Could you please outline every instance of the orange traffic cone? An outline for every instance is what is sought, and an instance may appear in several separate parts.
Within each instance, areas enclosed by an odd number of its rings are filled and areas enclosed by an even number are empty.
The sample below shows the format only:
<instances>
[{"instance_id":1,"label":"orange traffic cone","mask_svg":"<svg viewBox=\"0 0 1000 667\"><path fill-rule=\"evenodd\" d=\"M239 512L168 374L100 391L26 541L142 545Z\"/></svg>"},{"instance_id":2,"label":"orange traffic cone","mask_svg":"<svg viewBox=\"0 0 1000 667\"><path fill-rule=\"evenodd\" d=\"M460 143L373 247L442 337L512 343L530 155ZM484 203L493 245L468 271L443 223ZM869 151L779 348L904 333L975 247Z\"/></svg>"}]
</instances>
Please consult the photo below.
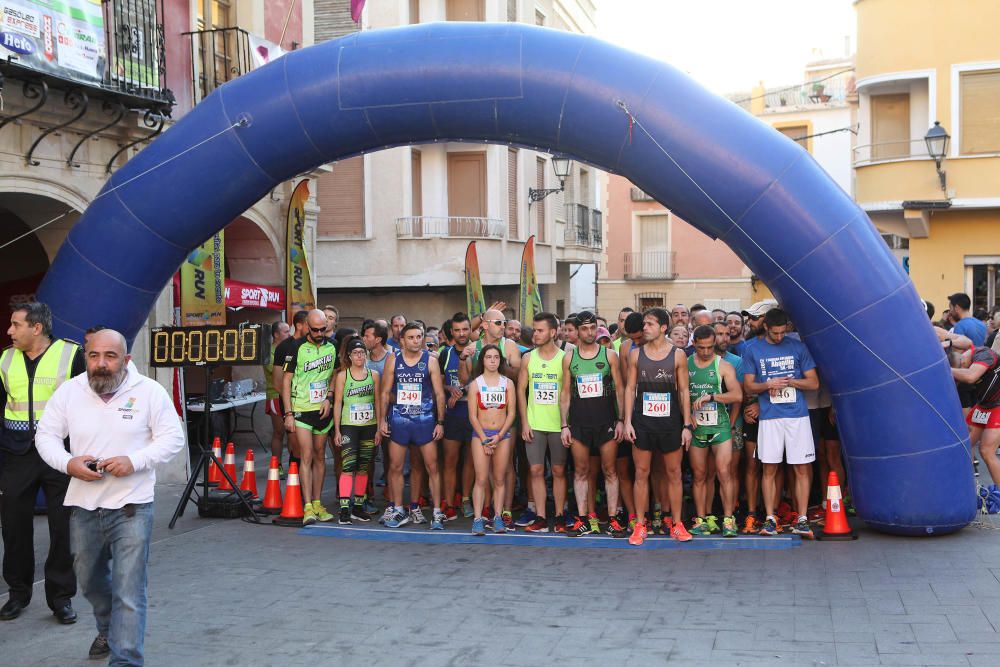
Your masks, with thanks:
<instances>
[{"instance_id":1,"label":"orange traffic cone","mask_svg":"<svg viewBox=\"0 0 1000 667\"><path fill-rule=\"evenodd\" d=\"M224 464L224 470L234 482L236 478L235 451L233 442L228 442L226 449ZM222 475L218 488L221 491L232 491L234 488L226 477Z\"/></svg>"},{"instance_id":2,"label":"orange traffic cone","mask_svg":"<svg viewBox=\"0 0 1000 667\"><path fill-rule=\"evenodd\" d=\"M223 478L220 467L213 461L208 462L208 485L218 485ZM221 441L219 437L215 437L212 446L212 453L217 459L221 459L222 457Z\"/></svg>"},{"instance_id":3,"label":"orange traffic cone","mask_svg":"<svg viewBox=\"0 0 1000 667\"><path fill-rule=\"evenodd\" d=\"M247 492L248 497L254 499L258 498L254 461L254 457L252 449L247 449L245 457L245 461L243 473L243 477L240 484L240 490Z\"/></svg>"},{"instance_id":4,"label":"orange traffic cone","mask_svg":"<svg viewBox=\"0 0 1000 667\"><path fill-rule=\"evenodd\" d=\"M279 514L282 510L282 496L279 478L279 465L277 457L273 456L271 458L268 474L268 478L263 503L260 512L267 514Z\"/></svg>"},{"instance_id":5,"label":"orange traffic cone","mask_svg":"<svg viewBox=\"0 0 1000 667\"><path fill-rule=\"evenodd\" d=\"M826 507L826 515L822 533L817 537L821 540L857 540L857 535L853 533L847 521L838 474L834 471L830 471L828 479L828 493Z\"/></svg>"},{"instance_id":6,"label":"orange traffic cone","mask_svg":"<svg viewBox=\"0 0 1000 667\"><path fill-rule=\"evenodd\" d=\"M292 461L289 468L285 496L281 514L273 520L273 524L284 526L302 526L303 512L303 500L299 481L298 464Z\"/></svg>"}]
</instances>

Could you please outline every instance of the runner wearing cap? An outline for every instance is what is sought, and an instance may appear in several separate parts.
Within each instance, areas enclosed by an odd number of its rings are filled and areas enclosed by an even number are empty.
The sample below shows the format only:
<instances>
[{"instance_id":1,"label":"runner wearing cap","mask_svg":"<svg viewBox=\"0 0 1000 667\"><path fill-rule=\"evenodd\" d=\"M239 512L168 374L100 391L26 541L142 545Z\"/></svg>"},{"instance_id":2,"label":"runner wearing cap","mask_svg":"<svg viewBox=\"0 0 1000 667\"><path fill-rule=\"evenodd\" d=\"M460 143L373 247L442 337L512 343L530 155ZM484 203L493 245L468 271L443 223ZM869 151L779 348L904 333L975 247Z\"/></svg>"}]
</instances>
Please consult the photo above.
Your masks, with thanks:
<instances>
[{"instance_id":1,"label":"runner wearing cap","mask_svg":"<svg viewBox=\"0 0 1000 667\"><path fill-rule=\"evenodd\" d=\"M579 346L564 357L563 368L564 381L560 403L562 419L561 438L564 445L571 445L574 465L574 493L577 503L578 514L573 526L567 529L567 535L576 536L600 532L595 503L590 492L590 469L597 466L593 459L599 457L604 474L609 507L618 507L618 483L616 467L617 443L622 438L622 399L619 361L614 351L598 345L596 341L598 327L596 315L589 311L583 311L577 315L579 338ZM616 536L624 536L625 532L616 517L609 521L608 532Z\"/></svg>"},{"instance_id":2,"label":"runner wearing cap","mask_svg":"<svg viewBox=\"0 0 1000 667\"><path fill-rule=\"evenodd\" d=\"M381 416L381 403L375 399L380 395L380 377L378 373L367 368L368 351L361 337L353 336L344 341L341 368L336 377L333 411L334 419L333 444L342 451L342 469L339 479L340 512L338 522L342 524L351 524L353 520L368 522L370 517L364 508L368 479L368 467L381 436L377 429ZM351 501L352 493L354 500L352 507Z\"/></svg>"}]
</instances>

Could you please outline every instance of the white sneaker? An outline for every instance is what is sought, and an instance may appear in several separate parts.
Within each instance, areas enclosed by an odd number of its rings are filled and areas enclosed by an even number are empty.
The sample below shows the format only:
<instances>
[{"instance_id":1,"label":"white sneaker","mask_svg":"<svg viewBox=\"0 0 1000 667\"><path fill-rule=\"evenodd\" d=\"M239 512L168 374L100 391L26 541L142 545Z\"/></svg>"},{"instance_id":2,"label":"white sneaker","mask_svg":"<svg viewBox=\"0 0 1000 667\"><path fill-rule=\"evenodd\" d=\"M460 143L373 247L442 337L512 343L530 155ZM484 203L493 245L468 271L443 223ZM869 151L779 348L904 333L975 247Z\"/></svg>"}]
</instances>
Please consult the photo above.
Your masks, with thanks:
<instances>
[{"instance_id":1,"label":"white sneaker","mask_svg":"<svg viewBox=\"0 0 1000 667\"><path fill-rule=\"evenodd\" d=\"M422 524L427 523L427 521L419 507L409 509L410 519L413 524Z\"/></svg>"},{"instance_id":2,"label":"white sneaker","mask_svg":"<svg viewBox=\"0 0 1000 667\"><path fill-rule=\"evenodd\" d=\"M391 518L393 513L394 507L390 505L391 506L387 506L382 516L379 518L378 523L383 524L383 525Z\"/></svg>"}]
</instances>

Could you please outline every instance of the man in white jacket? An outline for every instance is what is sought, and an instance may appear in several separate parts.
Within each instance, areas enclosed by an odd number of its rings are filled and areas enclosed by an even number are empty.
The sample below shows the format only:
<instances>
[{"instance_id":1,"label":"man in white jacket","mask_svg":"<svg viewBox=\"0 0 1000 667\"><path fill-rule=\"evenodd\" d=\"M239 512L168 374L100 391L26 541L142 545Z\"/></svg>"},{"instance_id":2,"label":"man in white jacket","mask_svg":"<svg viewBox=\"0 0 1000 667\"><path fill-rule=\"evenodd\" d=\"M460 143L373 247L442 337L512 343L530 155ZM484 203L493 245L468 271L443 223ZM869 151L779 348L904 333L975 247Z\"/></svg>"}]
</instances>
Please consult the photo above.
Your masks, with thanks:
<instances>
[{"instance_id":1,"label":"man in white jacket","mask_svg":"<svg viewBox=\"0 0 1000 667\"><path fill-rule=\"evenodd\" d=\"M110 665L142 665L147 597L147 566L152 525L155 476L154 465L167 462L183 448L185 441L182 426L167 391L155 381L141 375L131 362L123 335L107 328L90 336L85 349L87 372L67 381L52 396L37 430L36 447L44 462L71 477L64 504L72 509L70 539L76 576L86 598L93 606L98 633L89 651L92 659L110 654ZM70 452L63 444L70 437Z\"/></svg>"}]
</instances>

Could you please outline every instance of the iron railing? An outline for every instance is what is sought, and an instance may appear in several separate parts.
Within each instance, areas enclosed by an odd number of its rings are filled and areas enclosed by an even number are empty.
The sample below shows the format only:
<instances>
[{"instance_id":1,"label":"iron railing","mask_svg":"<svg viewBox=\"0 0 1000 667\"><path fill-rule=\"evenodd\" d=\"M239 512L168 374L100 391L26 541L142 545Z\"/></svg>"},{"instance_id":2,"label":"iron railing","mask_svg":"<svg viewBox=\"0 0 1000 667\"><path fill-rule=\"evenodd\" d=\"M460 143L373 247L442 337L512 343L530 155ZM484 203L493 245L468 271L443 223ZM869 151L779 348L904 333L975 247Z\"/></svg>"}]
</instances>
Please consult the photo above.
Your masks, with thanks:
<instances>
[{"instance_id":1,"label":"iron railing","mask_svg":"<svg viewBox=\"0 0 1000 667\"><path fill-rule=\"evenodd\" d=\"M181 33L190 37L192 61L192 85L195 104L199 102L221 85L251 71L254 64L248 31L235 27L210 29Z\"/></svg>"},{"instance_id":2,"label":"iron railing","mask_svg":"<svg viewBox=\"0 0 1000 667\"><path fill-rule=\"evenodd\" d=\"M675 251L654 251L652 252L624 252L624 273L626 279L664 279L668 280L676 278L677 274L675 270Z\"/></svg>"},{"instance_id":3,"label":"iron railing","mask_svg":"<svg viewBox=\"0 0 1000 667\"><path fill-rule=\"evenodd\" d=\"M852 75L829 78L815 82L807 82L797 85L768 89L763 93L764 110L769 111L778 111L788 108L812 106L824 104L845 104L850 93L854 93ZM755 98L750 93L739 93L728 96L734 103L749 111Z\"/></svg>"},{"instance_id":4,"label":"iron railing","mask_svg":"<svg viewBox=\"0 0 1000 667\"><path fill-rule=\"evenodd\" d=\"M572 246L588 248L601 248L603 240L602 231L602 211L594 210L582 204L569 203L565 205L566 211L566 222L564 236L564 242L566 246Z\"/></svg>"},{"instance_id":5,"label":"iron railing","mask_svg":"<svg viewBox=\"0 0 1000 667\"><path fill-rule=\"evenodd\" d=\"M460 217L456 216L444 217L422 216L409 216L395 219L397 238L404 239L451 238L468 238L501 239L505 237L506 231L504 220L478 217Z\"/></svg>"},{"instance_id":6,"label":"iron railing","mask_svg":"<svg viewBox=\"0 0 1000 667\"><path fill-rule=\"evenodd\" d=\"M929 158L924 138L914 139L875 143L858 145L852 149L853 155L853 166L861 166L872 163L891 160L920 159Z\"/></svg>"},{"instance_id":7,"label":"iron railing","mask_svg":"<svg viewBox=\"0 0 1000 667\"><path fill-rule=\"evenodd\" d=\"M120 93L172 103L175 97L166 87L166 66L164 18L164 0L104 0L105 27L107 46L107 69L103 87Z\"/></svg>"}]
</instances>

